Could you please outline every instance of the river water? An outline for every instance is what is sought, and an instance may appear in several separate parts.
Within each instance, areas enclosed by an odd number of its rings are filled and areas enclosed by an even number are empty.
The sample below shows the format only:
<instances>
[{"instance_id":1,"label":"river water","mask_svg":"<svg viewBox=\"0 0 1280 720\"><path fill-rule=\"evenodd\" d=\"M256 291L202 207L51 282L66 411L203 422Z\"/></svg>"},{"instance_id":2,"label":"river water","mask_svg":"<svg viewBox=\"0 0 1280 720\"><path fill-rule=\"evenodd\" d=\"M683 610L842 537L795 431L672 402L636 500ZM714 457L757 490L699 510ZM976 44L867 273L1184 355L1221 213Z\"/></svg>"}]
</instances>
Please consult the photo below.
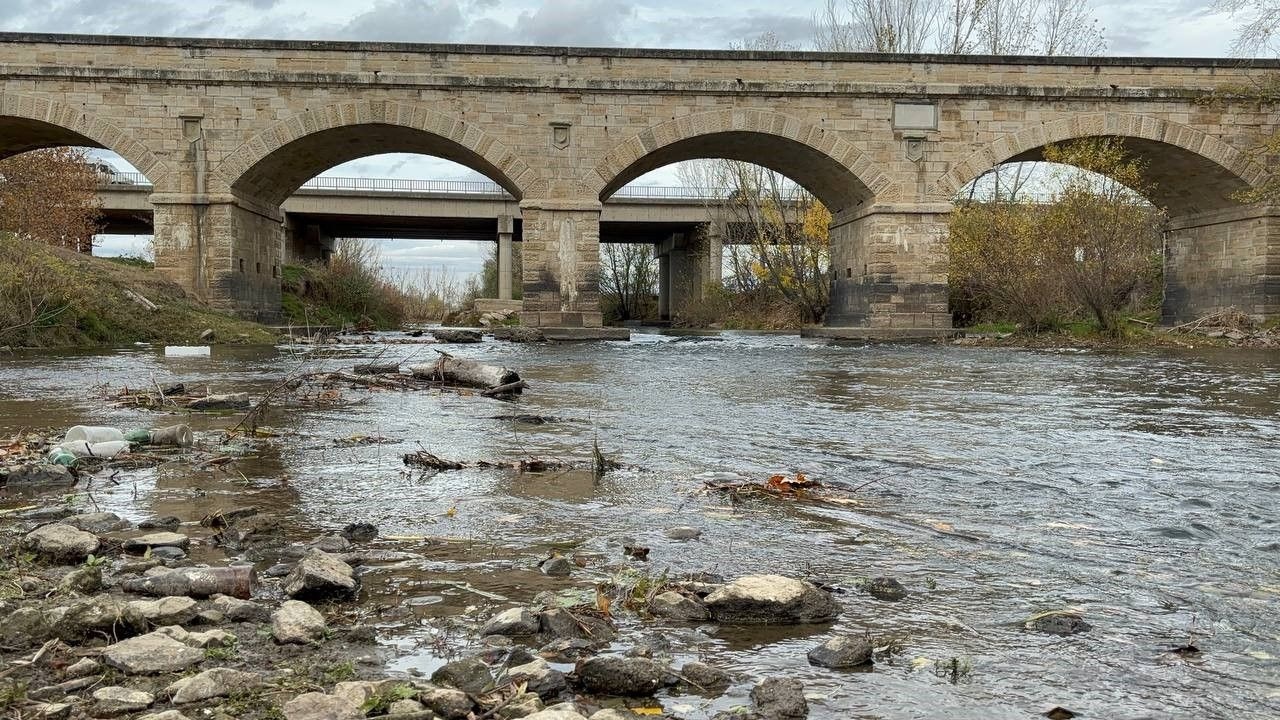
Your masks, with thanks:
<instances>
[{"instance_id":1,"label":"river water","mask_svg":"<svg viewBox=\"0 0 1280 720\"><path fill-rule=\"evenodd\" d=\"M832 631L827 628L752 630L657 626L676 646L677 660L699 658L743 675L725 699L663 696L667 711L692 719L744 702L751 679L782 673L805 681L815 718L1030 718L1058 705L1093 718L1275 718L1280 712L1280 356L1235 350L1123 353L832 343L783 335L724 334L706 338L637 333L631 343L458 346L454 353L518 368L533 387L515 404L456 394L345 391L338 406L277 412L269 421L282 437L228 474L160 467L95 484L93 502L135 520L169 513L191 521L214 509L250 504L278 513L298 538L365 520L398 539L378 544L416 553L418 559L369 572L362 593L361 618L379 625L395 670L431 670L457 649L449 618L478 618L547 589L588 588L628 563L618 544L625 538L652 547L647 571L806 574L848 589L836 631L869 632L879 642L893 638L903 650L864 674L810 668L804 654ZM88 354L0 357L0 431L86 423L133 427L166 423L170 417L109 406L92 387L207 380L216 390L263 390L287 370L348 367L359 358L432 355L427 347L350 345L309 350L214 348L210 358L167 358L151 346ZM827 482L863 487L846 507L771 500L737 503L702 492L697 473L729 471L757 478L798 471ZM405 471L400 455L421 448L451 459L587 458L596 439L605 453L629 466L596 480L588 473L519 476L507 470L465 470L428 476ZM1066 638L1026 632L1021 623L1035 612L1068 608L1080 611L1094 629ZM895 576L912 592L902 603L881 602L852 590L860 578ZM554 548L588 561L572 578L548 578L534 568ZM532 426L493 416L512 412L556 416L564 421ZM359 434L386 436L391 443L338 448L332 440ZM705 529L700 541L669 541L663 531L681 524ZM227 418L190 418L197 430L227 426ZM1190 642L1200 654L1171 653Z\"/></svg>"}]
</instances>

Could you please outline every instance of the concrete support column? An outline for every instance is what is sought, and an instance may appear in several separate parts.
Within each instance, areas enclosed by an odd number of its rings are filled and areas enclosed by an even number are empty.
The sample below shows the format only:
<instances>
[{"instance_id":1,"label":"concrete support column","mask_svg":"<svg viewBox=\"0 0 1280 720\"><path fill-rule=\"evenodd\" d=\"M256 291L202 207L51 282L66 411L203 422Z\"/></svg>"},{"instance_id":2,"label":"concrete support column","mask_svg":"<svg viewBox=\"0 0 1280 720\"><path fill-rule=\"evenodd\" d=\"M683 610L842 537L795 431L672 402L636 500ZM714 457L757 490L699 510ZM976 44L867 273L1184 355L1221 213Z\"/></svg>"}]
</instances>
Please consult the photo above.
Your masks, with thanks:
<instances>
[{"instance_id":1,"label":"concrete support column","mask_svg":"<svg viewBox=\"0 0 1280 720\"><path fill-rule=\"evenodd\" d=\"M671 297L672 293L671 270L671 253L667 251L657 256L658 264L658 316L659 320L667 321L671 320Z\"/></svg>"},{"instance_id":2,"label":"concrete support column","mask_svg":"<svg viewBox=\"0 0 1280 720\"><path fill-rule=\"evenodd\" d=\"M284 235L283 217L278 209L266 207L247 199L231 196L154 194L150 197L154 207L154 236L157 270L215 308L262 321L273 321L279 319L281 298L281 268L284 256Z\"/></svg>"},{"instance_id":3,"label":"concrete support column","mask_svg":"<svg viewBox=\"0 0 1280 720\"><path fill-rule=\"evenodd\" d=\"M724 248L723 238L719 232L716 225L712 223L705 226L703 234L705 246L705 256L704 285L709 284L718 286L722 284L723 280Z\"/></svg>"},{"instance_id":4,"label":"concrete support column","mask_svg":"<svg viewBox=\"0 0 1280 720\"><path fill-rule=\"evenodd\" d=\"M948 222L951 205L939 204L876 205L849 216L836 216L830 225L832 288L826 326L814 334L843 337L922 337L948 334L952 327L948 304Z\"/></svg>"},{"instance_id":5,"label":"concrete support column","mask_svg":"<svg viewBox=\"0 0 1280 720\"><path fill-rule=\"evenodd\" d=\"M498 221L498 242L497 267L498 299L503 300L512 300L513 237L514 221L511 216L499 216Z\"/></svg>"},{"instance_id":6,"label":"concrete support column","mask_svg":"<svg viewBox=\"0 0 1280 720\"><path fill-rule=\"evenodd\" d=\"M526 199L520 203L523 229L522 260L523 309L520 319L523 325L545 327L601 327L602 321L599 300L600 253L599 248L599 225L601 205L598 201L558 201L547 199Z\"/></svg>"},{"instance_id":7,"label":"concrete support column","mask_svg":"<svg viewBox=\"0 0 1280 720\"><path fill-rule=\"evenodd\" d=\"M1165 242L1165 294L1162 307L1162 321L1167 324L1178 324L1230 307L1235 307L1261 321L1280 315L1280 207L1256 204L1171 218Z\"/></svg>"}]
</instances>

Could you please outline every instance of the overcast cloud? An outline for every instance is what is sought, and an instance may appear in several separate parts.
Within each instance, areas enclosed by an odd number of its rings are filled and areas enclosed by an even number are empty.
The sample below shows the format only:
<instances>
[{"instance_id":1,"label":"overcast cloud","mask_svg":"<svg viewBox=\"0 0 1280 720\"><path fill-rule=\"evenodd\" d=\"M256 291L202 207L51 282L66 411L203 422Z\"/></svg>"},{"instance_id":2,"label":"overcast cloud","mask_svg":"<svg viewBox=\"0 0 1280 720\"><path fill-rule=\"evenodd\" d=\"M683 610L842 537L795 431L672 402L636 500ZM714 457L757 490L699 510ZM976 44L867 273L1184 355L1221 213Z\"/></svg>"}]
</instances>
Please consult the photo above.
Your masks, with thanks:
<instances>
[{"instance_id":1,"label":"overcast cloud","mask_svg":"<svg viewBox=\"0 0 1280 720\"><path fill-rule=\"evenodd\" d=\"M724 48L771 31L786 44L803 50L811 46L812 19L825 0L739 0L735 2L692 0L109 0L0 0L0 31L258 38L645 47ZM1233 20L1210 9L1211 3L1197 0L1097 0L1094 10L1107 35L1109 55L1221 56L1229 53L1233 29ZM473 171L451 163L417 156L379 156L350 162L324 174L431 179L478 179ZM473 244L424 244L402 241L388 245L389 264L427 266L432 259L459 273L478 269L481 248ZM638 181L650 184L676 184L673 170L661 169ZM137 244L137 239L113 239L106 249L112 253ZM459 246L472 252L465 262L457 256ZM115 156L105 156L122 169L131 169Z\"/></svg>"}]
</instances>

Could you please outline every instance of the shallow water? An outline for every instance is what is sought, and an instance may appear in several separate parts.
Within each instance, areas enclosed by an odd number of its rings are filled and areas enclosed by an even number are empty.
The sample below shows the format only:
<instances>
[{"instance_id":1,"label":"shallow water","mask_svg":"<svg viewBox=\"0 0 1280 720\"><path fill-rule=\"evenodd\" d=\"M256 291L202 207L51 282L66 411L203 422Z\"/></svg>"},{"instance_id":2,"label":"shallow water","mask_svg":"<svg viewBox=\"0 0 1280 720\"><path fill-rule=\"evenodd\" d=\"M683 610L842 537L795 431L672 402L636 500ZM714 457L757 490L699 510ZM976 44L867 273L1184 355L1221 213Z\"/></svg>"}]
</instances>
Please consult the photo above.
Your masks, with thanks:
<instances>
[{"instance_id":1,"label":"shallow water","mask_svg":"<svg viewBox=\"0 0 1280 720\"><path fill-rule=\"evenodd\" d=\"M133 520L170 513L191 521L217 508L250 503L282 515L298 538L358 521L374 522L384 535L431 536L378 544L419 553L421 558L367 574L360 608L396 652L392 668L432 670L456 638L440 618L487 615L494 594L518 603L545 589L588 587L625 562L617 540L630 537L652 548L648 571L806 574L852 589L859 578L893 574L913 593L901 603L884 603L850 590L837 629L899 640L906 650L867 674L812 669L804 653L831 631L825 628L736 631L711 628L657 628L675 640L680 660L698 657L753 678L786 673L806 682L815 718L1028 718L1059 704L1085 717L1277 717L1280 707L1280 356L1234 350L1134 353L1056 352L926 345L856 346L782 336L728 334L702 339L637 333L633 342L533 346L485 343L452 352L519 368L533 386L517 404L451 394L345 391L340 407L278 412L269 422L283 437L232 474L159 468L95 483L92 500ZM206 381L218 389L263 389L288 368L348 367L358 357L433 354L424 346L350 346L303 352L215 347L211 358L168 358L149 346L106 353L0 357L0 432L92 422L128 427L165 424L167 416L110 407L91 386ZM862 485L857 507L774 502L736 504L698 492L704 471L729 471L757 477L800 471L829 483ZM596 437L605 452L628 466L597 481L586 473L519 476L502 470L466 470L426 476L405 471L400 456L420 447L452 459L587 458ZM1023 632L1022 620L1040 610L1078 608L1094 629L1063 639ZM667 709L693 719L744 701L745 681L720 701L665 696ZM534 567L554 547L589 561L572 579L545 578ZM557 416L565 422L533 426L491 417L511 412ZM337 449L332 440L358 434L387 436L393 443ZM677 524L702 527L702 540L680 543L662 533ZM957 679L931 665L955 657L972 665ZM1168 652L1192 640L1203 652L1187 659ZM226 418L192 419L197 430L226 426Z\"/></svg>"}]
</instances>

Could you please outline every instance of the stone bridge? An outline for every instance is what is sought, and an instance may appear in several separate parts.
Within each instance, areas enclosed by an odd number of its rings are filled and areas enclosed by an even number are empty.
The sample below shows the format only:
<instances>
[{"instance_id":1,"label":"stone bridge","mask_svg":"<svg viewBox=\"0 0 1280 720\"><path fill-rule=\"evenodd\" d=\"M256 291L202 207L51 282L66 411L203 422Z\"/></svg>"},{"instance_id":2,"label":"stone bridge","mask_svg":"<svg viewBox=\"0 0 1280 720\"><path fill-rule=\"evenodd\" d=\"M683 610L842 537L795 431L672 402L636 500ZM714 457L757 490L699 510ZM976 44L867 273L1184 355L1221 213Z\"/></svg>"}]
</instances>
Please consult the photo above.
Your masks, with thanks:
<instances>
[{"instance_id":1,"label":"stone bridge","mask_svg":"<svg viewBox=\"0 0 1280 720\"><path fill-rule=\"evenodd\" d=\"M524 237L523 322L543 326L597 326L600 220L604 201L632 179L674 161L713 157L747 160L779 171L810 190L831 209L833 299L827 322L832 334L936 334L948 331L946 228L953 197L968 182L1002 161L1034 159L1049 142L1117 135L1149 163L1154 202L1168 209L1166 320L1175 321L1231 304L1262 317L1280 312L1280 213L1272 206L1238 204L1233 195L1262 181L1266 172L1250 151L1278 126L1274 107L1256 102L1206 102L1214 89L1254 85L1280 68L1275 62L1181 59L924 56L431 45L0 34L0 156L66 143L110 148L150 179L158 268L196 294L225 309L267 317L278 312L285 230L281 205L306 180L336 164L380 152L425 153L462 163L490 177L518 201Z\"/></svg>"}]
</instances>

